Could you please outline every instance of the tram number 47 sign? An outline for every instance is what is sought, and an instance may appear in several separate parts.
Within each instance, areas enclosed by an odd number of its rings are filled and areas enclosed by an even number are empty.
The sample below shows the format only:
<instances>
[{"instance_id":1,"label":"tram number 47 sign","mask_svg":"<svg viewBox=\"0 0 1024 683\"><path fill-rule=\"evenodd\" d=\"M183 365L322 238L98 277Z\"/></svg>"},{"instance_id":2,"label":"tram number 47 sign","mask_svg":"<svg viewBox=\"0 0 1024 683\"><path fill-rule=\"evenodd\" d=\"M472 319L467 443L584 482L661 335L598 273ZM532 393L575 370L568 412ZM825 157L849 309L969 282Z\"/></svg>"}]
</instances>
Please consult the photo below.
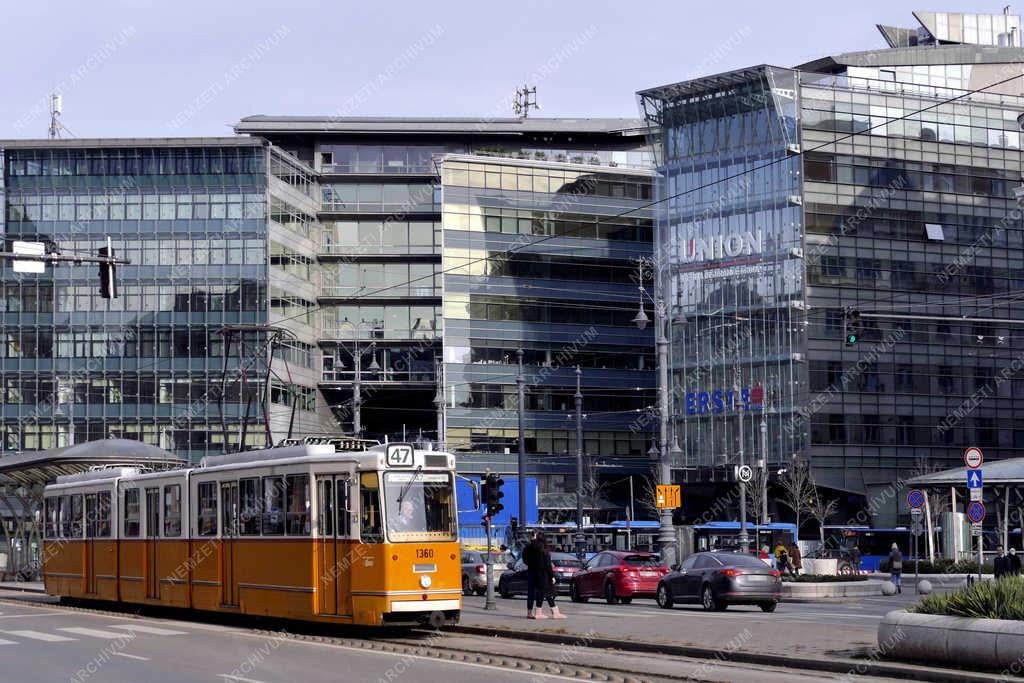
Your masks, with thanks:
<instances>
[{"instance_id":1,"label":"tram number 47 sign","mask_svg":"<svg viewBox=\"0 0 1024 683\"><path fill-rule=\"evenodd\" d=\"M986 510L984 504L980 501L972 501L967 508L967 518L974 524L980 524L984 519L986 515Z\"/></svg>"},{"instance_id":2,"label":"tram number 47 sign","mask_svg":"<svg viewBox=\"0 0 1024 683\"><path fill-rule=\"evenodd\" d=\"M677 485L658 485L656 492L656 505L658 509L671 508L677 508L681 506L681 486Z\"/></svg>"}]
</instances>

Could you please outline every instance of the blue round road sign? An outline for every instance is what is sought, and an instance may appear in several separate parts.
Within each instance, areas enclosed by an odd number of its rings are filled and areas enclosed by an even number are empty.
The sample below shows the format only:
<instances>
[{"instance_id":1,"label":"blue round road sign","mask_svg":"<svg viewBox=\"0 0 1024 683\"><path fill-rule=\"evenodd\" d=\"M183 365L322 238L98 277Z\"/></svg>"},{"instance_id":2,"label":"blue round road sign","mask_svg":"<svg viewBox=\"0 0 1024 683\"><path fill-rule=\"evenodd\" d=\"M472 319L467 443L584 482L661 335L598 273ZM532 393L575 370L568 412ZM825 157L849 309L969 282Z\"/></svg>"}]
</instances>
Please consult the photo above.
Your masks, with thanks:
<instances>
[{"instance_id":1,"label":"blue round road sign","mask_svg":"<svg viewBox=\"0 0 1024 683\"><path fill-rule=\"evenodd\" d=\"M918 489L911 489L907 495L907 502L910 508L916 509L923 507L925 503L924 493Z\"/></svg>"},{"instance_id":2,"label":"blue round road sign","mask_svg":"<svg viewBox=\"0 0 1024 683\"><path fill-rule=\"evenodd\" d=\"M982 502L978 501L972 501L967 508L967 516L972 523L979 524L982 522L986 515L986 511Z\"/></svg>"}]
</instances>

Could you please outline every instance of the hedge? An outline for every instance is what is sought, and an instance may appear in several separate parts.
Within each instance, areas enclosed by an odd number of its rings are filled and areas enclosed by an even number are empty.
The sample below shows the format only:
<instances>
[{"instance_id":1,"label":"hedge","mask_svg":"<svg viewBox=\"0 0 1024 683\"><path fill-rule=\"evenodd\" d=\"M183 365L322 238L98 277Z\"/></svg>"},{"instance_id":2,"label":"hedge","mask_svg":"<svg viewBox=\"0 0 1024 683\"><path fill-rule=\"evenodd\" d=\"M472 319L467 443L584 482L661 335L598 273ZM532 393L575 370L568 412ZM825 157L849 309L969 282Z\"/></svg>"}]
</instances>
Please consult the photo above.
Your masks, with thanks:
<instances>
[{"instance_id":1,"label":"hedge","mask_svg":"<svg viewBox=\"0 0 1024 683\"><path fill-rule=\"evenodd\" d=\"M922 574L977 574L979 564L975 561L956 561L945 559L938 559L934 563L921 559L918 570ZM905 575L914 573L915 564L913 560L904 559L902 573ZM879 564L879 571L888 572L889 563L888 559L882 559ZM990 563L982 566L982 574L992 574L994 569Z\"/></svg>"},{"instance_id":2,"label":"hedge","mask_svg":"<svg viewBox=\"0 0 1024 683\"><path fill-rule=\"evenodd\" d=\"M822 583L867 581L869 576L863 575L825 575L799 574L796 578L784 577L784 580L800 583Z\"/></svg>"}]
</instances>

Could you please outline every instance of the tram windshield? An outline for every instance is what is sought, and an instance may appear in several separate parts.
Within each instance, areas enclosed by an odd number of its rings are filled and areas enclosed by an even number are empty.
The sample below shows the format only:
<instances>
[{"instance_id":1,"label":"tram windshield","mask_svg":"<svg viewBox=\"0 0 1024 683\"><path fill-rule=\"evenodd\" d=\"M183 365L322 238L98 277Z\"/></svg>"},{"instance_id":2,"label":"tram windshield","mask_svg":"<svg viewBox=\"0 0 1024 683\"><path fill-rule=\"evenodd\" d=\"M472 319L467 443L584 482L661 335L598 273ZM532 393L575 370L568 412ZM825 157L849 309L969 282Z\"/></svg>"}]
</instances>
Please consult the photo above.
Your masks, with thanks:
<instances>
[{"instance_id":1,"label":"tram windshield","mask_svg":"<svg viewBox=\"0 0 1024 683\"><path fill-rule=\"evenodd\" d=\"M386 515L390 541L396 542L435 541L456 540L455 521L453 509L454 489L451 475L447 473L427 473L418 472L388 472L384 474L384 487Z\"/></svg>"}]
</instances>

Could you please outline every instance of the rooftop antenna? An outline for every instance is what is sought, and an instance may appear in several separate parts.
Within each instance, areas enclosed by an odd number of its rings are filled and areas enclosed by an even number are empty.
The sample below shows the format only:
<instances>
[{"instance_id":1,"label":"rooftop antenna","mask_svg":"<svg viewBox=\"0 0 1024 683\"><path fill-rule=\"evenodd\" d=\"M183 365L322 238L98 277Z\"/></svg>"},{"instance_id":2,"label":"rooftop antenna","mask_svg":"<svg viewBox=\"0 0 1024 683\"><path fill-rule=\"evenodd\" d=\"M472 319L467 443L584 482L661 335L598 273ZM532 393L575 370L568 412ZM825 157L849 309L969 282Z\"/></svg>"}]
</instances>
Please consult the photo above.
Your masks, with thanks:
<instances>
[{"instance_id":1,"label":"rooftop antenna","mask_svg":"<svg viewBox=\"0 0 1024 683\"><path fill-rule=\"evenodd\" d=\"M536 96L537 92L536 85L532 88L524 84L521 88L517 88L515 98L512 103L512 108L513 112L518 118L525 119L528 117L530 108L534 108L539 111L542 107L537 103Z\"/></svg>"},{"instance_id":2,"label":"rooftop antenna","mask_svg":"<svg viewBox=\"0 0 1024 683\"><path fill-rule=\"evenodd\" d=\"M62 137L62 133L66 133L70 136L74 137L73 133L60 121L62 110L62 96L55 93L50 95L50 116L49 139L58 139Z\"/></svg>"}]
</instances>

